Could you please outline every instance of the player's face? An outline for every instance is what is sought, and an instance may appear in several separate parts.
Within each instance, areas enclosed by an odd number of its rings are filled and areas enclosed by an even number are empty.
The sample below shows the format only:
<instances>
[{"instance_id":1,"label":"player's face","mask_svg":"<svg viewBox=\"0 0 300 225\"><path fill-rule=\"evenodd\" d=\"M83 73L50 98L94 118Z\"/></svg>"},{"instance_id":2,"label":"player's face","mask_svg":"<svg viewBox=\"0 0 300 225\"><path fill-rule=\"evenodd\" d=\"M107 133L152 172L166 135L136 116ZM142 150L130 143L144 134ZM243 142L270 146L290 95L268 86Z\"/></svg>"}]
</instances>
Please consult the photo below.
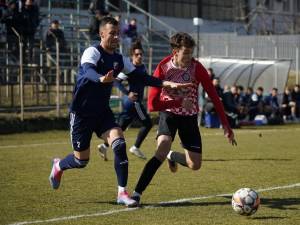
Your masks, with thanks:
<instances>
[{"instance_id":1,"label":"player's face","mask_svg":"<svg viewBox=\"0 0 300 225\"><path fill-rule=\"evenodd\" d=\"M143 55L143 51L140 49L135 49L132 56L132 61L134 65L141 65L142 63Z\"/></svg>"},{"instance_id":2,"label":"player's face","mask_svg":"<svg viewBox=\"0 0 300 225\"><path fill-rule=\"evenodd\" d=\"M105 26L100 29L101 45L104 49L111 51L113 51L117 49L119 45L119 27L111 24L106 24Z\"/></svg>"},{"instance_id":3,"label":"player's face","mask_svg":"<svg viewBox=\"0 0 300 225\"><path fill-rule=\"evenodd\" d=\"M179 49L175 49L173 52L175 60L180 67L186 67L190 65L192 58L194 48L188 48L183 46Z\"/></svg>"}]
</instances>

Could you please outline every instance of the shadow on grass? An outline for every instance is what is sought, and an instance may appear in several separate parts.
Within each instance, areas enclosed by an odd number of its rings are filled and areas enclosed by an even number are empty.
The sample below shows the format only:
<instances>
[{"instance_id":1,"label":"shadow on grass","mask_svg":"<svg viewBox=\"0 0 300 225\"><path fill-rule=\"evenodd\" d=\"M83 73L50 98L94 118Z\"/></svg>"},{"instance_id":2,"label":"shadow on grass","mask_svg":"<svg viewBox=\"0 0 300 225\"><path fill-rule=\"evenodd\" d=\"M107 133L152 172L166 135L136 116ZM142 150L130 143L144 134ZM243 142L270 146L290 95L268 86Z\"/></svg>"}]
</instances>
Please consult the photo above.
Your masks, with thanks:
<instances>
[{"instance_id":1,"label":"shadow on grass","mask_svg":"<svg viewBox=\"0 0 300 225\"><path fill-rule=\"evenodd\" d=\"M261 204L265 206L273 209L288 210L299 210L300 206L300 198L262 198L261 200Z\"/></svg>"},{"instance_id":2,"label":"shadow on grass","mask_svg":"<svg viewBox=\"0 0 300 225\"><path fill-rule=\"evenodd\" d=\"M221 206L222 205L226 205L231 204L226 201L225 202L218 201L216 202L177 202L163 203L145 204L141 205L146 207L148 206L151 207L185 207L202 206L206 206L217 205Z\"/></svg>"},{"instance_id":3,"label":"shadow on grass","mask_svg":"<svg viewBox=\"0 0 300 225\"><path fill-rule=\"evenodd\" d=\"M287 217L273 216L262 216L260 217L252 217L249 219L254 220L261 220L276 219L286 219Z\"/></svg>"},{"instance_id":4,"label":"shadow on grass","mask_svg":"<svg viewBox=\"0 0 300 225\"><path fill-rule=\"evenodd\" d=\"M268 158L251 158L247 159L203 159L203 161L207 161L220 162L235 161L293 161L293 159L284 159Z\"/></svg>"},{"instance_id":5,"label":"shadow on grass","mask_svg":"<svg viewBox=\"0 0 300 225\"><path fill-rule=\"evenodd\" d=\"M274 209L285 210L299 210L300 204L300 198L262 198L261 201L261 205ZM203 202L194 202L190 201L182 202L172 202L152 203L142 204L141 207L149 207L153 208L164 207L184 207L205 206L211 206L218 205L220 206L225 205L229 205L230 201L225 200L225 201ZM103 204L118 205L115 201L97 201L93 203ZM268 219L277 218L277 217L256 217L256 219ZM231 199L231 197L227 197L226 195L225 199ZM286 218L284 217L278 217L278 220L280 218Z\"/></svg>"},{"instance_id":6,"label":"shadow on grass","mask_svg":"<svg viewBox=\"0 0 300 225\"><path fill-rule=\"evenodd\" d=\"M287 210L299 210L300 206L300 198L261 198L261 205L265 206L263 207L268 207L272 209ZM224 198L231 199L231 197L227 196L225 197L224 195Z\"/></svg>"}]
</instances>

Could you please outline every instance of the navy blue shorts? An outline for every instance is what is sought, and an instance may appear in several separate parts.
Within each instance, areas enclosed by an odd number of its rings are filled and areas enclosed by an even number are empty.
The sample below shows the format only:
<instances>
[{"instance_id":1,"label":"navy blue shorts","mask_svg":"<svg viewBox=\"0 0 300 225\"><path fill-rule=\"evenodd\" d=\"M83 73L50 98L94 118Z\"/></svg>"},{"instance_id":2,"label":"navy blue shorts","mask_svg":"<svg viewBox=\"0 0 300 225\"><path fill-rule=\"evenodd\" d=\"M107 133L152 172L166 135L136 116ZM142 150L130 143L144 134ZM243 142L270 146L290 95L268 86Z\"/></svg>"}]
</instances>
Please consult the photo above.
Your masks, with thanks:
<instances>
[{"instance_id":1,"label":"navy blue shorts","mask_svg":"<svg viewBox=\"0 0 300 225\"><path fill-rule=\"evenodd\" d=\"M102 134L107 131L115 127L119 127L119 126L115 121L114 115L113 114L111 110L107 110L103 115L104 116L97 117L85 116L81 114L72 112L70 114L70 132L72 145L74 150L79 152L87 149L90 147L90 143L92 136L92 135L94 131L99 138Z\"/></svg>"},{"instance_id":2,"label":"navy blue shorts","mask_svg":"<svg viewBox=\"0 0 300 225\"><path fill-rule=\"evenodd\" d=\"M178 115L168 112L159 112L159 123L157 137L161 135L167 135L172 137L172 140L174 140L177 130L181 141L181 144L183 148L193 152L202 153L202 142L197 120L197 115L189 116L184 116Z\"/></svg>"}]
</instances>

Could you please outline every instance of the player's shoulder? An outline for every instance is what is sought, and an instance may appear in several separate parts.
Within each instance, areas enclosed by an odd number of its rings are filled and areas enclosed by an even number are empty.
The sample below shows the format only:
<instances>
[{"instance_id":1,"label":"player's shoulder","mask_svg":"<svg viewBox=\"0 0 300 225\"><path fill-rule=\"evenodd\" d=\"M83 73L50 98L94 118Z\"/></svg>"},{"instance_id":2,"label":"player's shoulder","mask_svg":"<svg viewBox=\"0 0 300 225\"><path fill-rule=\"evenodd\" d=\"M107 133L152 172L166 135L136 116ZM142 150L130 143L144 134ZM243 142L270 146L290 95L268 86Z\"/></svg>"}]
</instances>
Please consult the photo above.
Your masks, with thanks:
<instances>
[{"instance_id":1,"label":"player's shoulder","mask_svg":"<svg viewBox=\"0 0 300 225\"><path fill-rule=\"evenodd\" d=\"M158 66L162 66L166 64L172 59L173 55L169 55L167 56L160 61L158 65Z\"/></svg>"},{"instance_id":2,"label":"player's shoulder","mask_svg":"<svg viewBox=\"0 0 300 225\"><path fill-rule=\"evenodd\" d=\"M90 46L88 47L84 50L84 54L93 55L101 55L101 53L100 49L93 45L94 46Z\"/></svg>"},{"instance_id":3,"label":"player's shoulder","mask_svg":"<svg viewBox=\"0 0 300 225\"><path fill-rule=\"evenodd\" d=\"M194 58L192 58L192 63L197 69L201 70L205 69L205 68L200 61L199 61Z\"/></svg>"}]
</instances>

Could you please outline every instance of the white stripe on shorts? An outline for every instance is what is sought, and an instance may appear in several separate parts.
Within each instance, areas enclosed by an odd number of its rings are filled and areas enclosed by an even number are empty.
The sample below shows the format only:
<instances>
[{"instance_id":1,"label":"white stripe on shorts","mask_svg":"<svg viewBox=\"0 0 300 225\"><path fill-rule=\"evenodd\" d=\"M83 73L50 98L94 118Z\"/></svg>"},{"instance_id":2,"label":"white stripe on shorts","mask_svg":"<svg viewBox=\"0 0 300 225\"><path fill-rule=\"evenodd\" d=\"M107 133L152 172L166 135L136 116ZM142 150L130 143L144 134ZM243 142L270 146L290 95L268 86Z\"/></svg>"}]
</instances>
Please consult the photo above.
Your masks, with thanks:
<instances>
[{"instance_id":1,"label":"white stripe on shorts","mask_svg":"<svg viewBox=\"0 0 300 225\"><path fill-rule=\"evenodd\" d=\"M70 135L71 145L73 146L72 134L73 130L74 123L75 119L75 113L70 113Z\"/></svg>"},{"instance_id":2,"label":"white stripe on shorts","mask_svg":"<svg viewBox=\"0 0 300 225\"><path fill-rule=\"evenodd\" d=\"M140 103L136 102L134 102L135 108L138 115L141 120L145 120L146 118L146 117L143 112L140 106Z\"/></svg>"}]
</instances>

